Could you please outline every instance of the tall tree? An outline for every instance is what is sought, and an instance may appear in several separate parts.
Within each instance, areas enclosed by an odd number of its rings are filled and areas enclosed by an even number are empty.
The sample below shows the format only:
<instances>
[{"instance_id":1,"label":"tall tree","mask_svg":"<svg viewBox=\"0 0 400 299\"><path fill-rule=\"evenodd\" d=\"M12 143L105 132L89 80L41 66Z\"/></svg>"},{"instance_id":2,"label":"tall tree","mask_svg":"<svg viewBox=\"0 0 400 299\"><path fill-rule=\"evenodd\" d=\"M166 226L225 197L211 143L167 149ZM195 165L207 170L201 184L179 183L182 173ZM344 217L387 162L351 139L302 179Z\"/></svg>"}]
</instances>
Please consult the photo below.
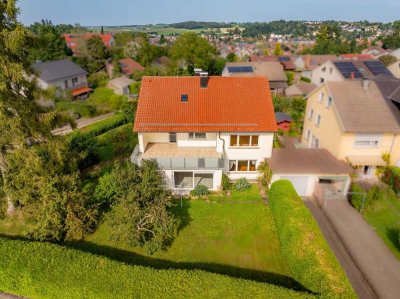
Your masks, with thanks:
<instances>
[{"instance_id":1,"label":"tall tree","mask_svg":"<svg viewBox=\"0 0 400 299\"><path fill-rule=\"evenodd\" d=\"M94 36L88 40L86 46L87 50L86 54L87 58L87 69L89 73L93 73L97 71L102 68L105 64L107 59L110 55L108 50L107 48L104 44L101 38L97 36Z\"/></svg>"},{"instance_id":2,"label":"tall tree","mask_svg":"<svg viewBox=\"0 0 400 299\"><path fill-rule=\"evenodd\" d=\"M391 35L387 36L382 39L383 44L383 48L388 49L395 49L400 48L400 20L393 22L392 28L393 32Z\"/></svg>"},{"instance_id":3,"label":"tall tree","mask_svg":"<svg viewBox=\"0 0 400 299\"><path fill-rule=\"evenodd\" d=\"M207 70L210 63L217 53L216 49L211 45L205 39L193 32L186 32L181 35L176 41L174 45L170 48L170 55L173 60L178 63L187 68L199 67L205 70Z\"/></svg>"},{"instance_id":4,"label":"tall tree","mask_svg":"<svg viewBox=\"0 0 400 299\"><path fill-rule=\"evenodd\" d=\"M284 51L283 51L280 43L276 43L273 53L274 55L279 56L284 54Z\"/></svg>"}]
</instances>

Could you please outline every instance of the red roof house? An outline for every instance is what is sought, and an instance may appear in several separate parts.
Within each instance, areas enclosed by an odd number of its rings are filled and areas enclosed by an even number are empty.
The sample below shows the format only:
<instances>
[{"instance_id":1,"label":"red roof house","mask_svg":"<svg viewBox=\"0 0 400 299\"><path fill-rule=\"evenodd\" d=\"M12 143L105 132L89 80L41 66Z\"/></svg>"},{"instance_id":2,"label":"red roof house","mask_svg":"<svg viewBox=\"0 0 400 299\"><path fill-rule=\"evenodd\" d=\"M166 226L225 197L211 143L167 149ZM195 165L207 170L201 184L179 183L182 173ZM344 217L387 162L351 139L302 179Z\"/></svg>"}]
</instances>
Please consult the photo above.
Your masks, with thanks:
<instances>
[{"instance_id":1,"label":"red roof house","mask_svg":"<svg viewBox=\"0 0 400 299\"><path fill-rule=\"evenodd\" d=\"M114 40L112 34L108 33L107 34L95 33L68 33L63 35L67 45L72 51L75 55L79 55L79 47L89 39L95 36L100 37L107 48L111 48L113 44Z\"/></svg>"}]
</instances>

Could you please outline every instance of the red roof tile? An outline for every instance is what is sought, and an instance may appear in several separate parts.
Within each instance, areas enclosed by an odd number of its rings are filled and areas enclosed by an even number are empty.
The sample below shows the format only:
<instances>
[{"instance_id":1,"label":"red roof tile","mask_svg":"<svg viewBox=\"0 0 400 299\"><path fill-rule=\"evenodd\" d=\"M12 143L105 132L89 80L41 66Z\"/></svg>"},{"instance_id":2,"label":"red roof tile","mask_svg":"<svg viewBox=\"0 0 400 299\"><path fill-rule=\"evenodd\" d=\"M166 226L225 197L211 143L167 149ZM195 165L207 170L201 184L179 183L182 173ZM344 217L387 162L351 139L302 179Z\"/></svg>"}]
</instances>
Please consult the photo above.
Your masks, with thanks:
<instances>
[{"instance_id":1,"label":"red roof tile","mask_svg":"<svg viewBox=\"0 0 400 299\"><path fill-rule=\"evenodd\" d=\"M264 77L209 77L208 85L205 89L200 86L201 77L143 77L139 101L134 128L136 132L267 132L276 132L277 128L268 80ZM188 95L188 102L181 102L181 95Z\"/></svg>"},{"instance_id":2,"label":"red roof tile","mask_svg":"<svg viewBox=\"0 0 400 299\"><path fill-rule=\"evenodd\" d=\"M131 58L125 58L118 61L121 67L122 73L129 76L133 74L136 71L144 71L145 69L141 64Z\"/></svg>"},{"instance_id":3,"label":"red roof tile","mask_svg":"<svg viewBox=\"0 0 400 299\"><path fill-rule=\"evenodd\" d=\"M374 59L374 56L370 54L342 54L341 57L343 57L345 59Z\"/></svg>"},{"instance_id":4,"label":"red roof tile","mask_svg":"<svg viewBox=\"0 0 400 299\"><path fill-rule=\"evenodd\" d=\"M113 37L111 33L104 34L98 33L67 33L62 35L65 39L67 45L74 53L79 52L79 47L83 41L85 41L95 36L100 37L102 40L105 46L111 48L112 44Z\"/></svg>"}]
</instances>

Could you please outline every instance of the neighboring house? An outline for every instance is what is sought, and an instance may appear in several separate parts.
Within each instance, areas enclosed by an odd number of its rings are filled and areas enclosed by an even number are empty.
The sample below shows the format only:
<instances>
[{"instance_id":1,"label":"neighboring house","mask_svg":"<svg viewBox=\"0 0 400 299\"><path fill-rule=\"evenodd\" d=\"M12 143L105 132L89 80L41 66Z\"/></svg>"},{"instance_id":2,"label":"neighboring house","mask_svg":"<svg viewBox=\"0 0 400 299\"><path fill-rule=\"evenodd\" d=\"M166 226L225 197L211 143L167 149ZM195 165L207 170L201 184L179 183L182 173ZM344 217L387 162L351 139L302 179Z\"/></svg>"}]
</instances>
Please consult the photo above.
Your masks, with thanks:
<instances>
[{"instance_id":1,"label":"neighboring house","mask_svg":"<svg viewBox=\"0 0 400 299\"><path fill-rule=\"evenodd\" d=\"M107 85L107 87L111 89L117 94L129 96L130 92L130 88L129 90L130 85L134 83L135 81L123 76L116 78L109 81Z\"/></svg>"},{"instance_id":2,"label":"neighboring house","mask_svg":"<svg viewBox=\"0 0 400 299\"><path fill-rule=\"evenodd\" d=\"M287 82L288 80L286 75L282 66L279 62L227 62L221 76L237 77L235 76L261 76L266 77L269 81L270 89L275 93L282 93L287 86L288 86Z\"/></svg>"},{"instance_id":3,"label":"neighboring house","mask_svg":"<svg viewBox=\"0 0 400 299\"><path fill-rule=\"evenodd\" d=\"M130 76L134 74L134 73L138 71L143 72L145 69L141 64L131 58L125 58L118 61L121 73L126 76ZM106 65L107 72L110 78L114 77L113 76L113 72L114 66L112 62L113 61L108 61Z\"/></svg>"},{"instance_id":4,"label":"neighboring house","mask_svg":"<svg viewBox=\"0 0 400 299\"><path fill-rule=\"evenodd\" d=\"M395 77L400 79L400 60L392 64L387 67L389 70L393 75Z\"/></svg>"},{"instance_id":5,"label":"neighboring house","mask_svg":"<svg viewBox=\"0 0 400 299\"><path fill-rule=\"evenodd\" d=\"M383 77L379 77L374 79L374 80L381 92L384 97L393 104L394 104L398 111L399 114L400 112L400 79L395 78Z\"/></svg>"},{"instance_id":6,"label":"neighboring house","mask_svg":"<svg viewBox=\"0 0 400 299\"><path fill-rule=\"evenodd\" d=\"M227 173L231 179L235 180L243 177L254 181L258 178L257 168L260 162L271 157L274 134L277 129L268 80L262 77L143 77L134 127L134 131L138 133L139 143L132 154L131 161L137 163L144 159L156 159L166 175L168 185L175 190L192 190L197 184L202 184L213 190L219 189L223 172Z\"/></svg>"},{"instance_id":7,"label":"neighboring house","mask_svg":"<svg viewBox=\"0 0 400 299\"><path fill-rule=\"evenodd\" d=\"M344 60L328 61L323 64L317 68L312 72L312 77L311 81L318 86L327 82L331 81L340 82L348 80L352 80L371 79L378 76L387 76L392 77L392 74L381 61L373 59L374 60Z\"/></svg>"},{"instance_id":8,"label":"neighboring house","mask_svg":"<svg viewBox=\"0 0 400 299\"><path fill-rule=\"evenodd\" d=\"M271 55L266 56L260 55L251 55L249 60L252 62L277 62L281 63L285 71L295 71L296 69L293 56L283 55L279 56Z\"/></svg>"},{"instance_id":9,"label":"neighboring house","mask_svg":"<svg viewBox=\"0 0 400 299\"><path fill-rule=\"evenodd\" d=\"M281 112L276 112L275 115L278 130L283 130L281 131L287 132L290 130L290 126L292 121L292 119L288 114Z\"/></svg>"},{"instance_id":10,"label":"neighboring house","mask_svg":"<svg viewBox=\"0 0 400 299\"><path fill-rule=\"evenodd\" d=\"M38 75L37 80L38 86L43 89L46 89L50 87L55 87L61 90L66 91L71 91L71 94L75 97L80 97L85 96L90 93L92 89L88 87L86 76L87 76L87 72L79 66L73 62L64 58L63 60L59 60L36 63L32 66Z\"/></svg>"},{"instance_id":11,"label":"neighboring house","mask_svg":"<svg viewBox=\"0 0 400 299\"><path fill-rule=\"evenodd\" d=\"M301 55L303 56L298 56L294 61L295 66L297 71L301 71L301 76L306 78L311 79L312 71L317 68L322 64L328 61L338 60L336 55Z\"/></svg>"},{"instance_id":12,"label":"neighboring house","mask_svg":"<svg viewBox=\"0 0 400 299\"><path fill-rule=\"evenodd\" d=\"M390 154L391 158L390 164L400 166L400 115L393 104L382 95L376 83L368 80L353 81L329 82L322 85L312 92L308 98L301 142L303 146L310 148L323 148L328 150L337 158L348 162L357 168L360 176L365 177L374 177L377 166L384 166L385 162L381 159L383 154Z\"/></svg>"},{"instance_id":13,"label":"neighboring house","mask_svg":"<svg viewBox=\"0 0 400 299\"><path fill-rule=\"evenodd\" d=\"M304 97L306 96L312 91L316 88L316 85L312 83L308 83L302 82L303 83L299 83L292 85L285 89L285 95L289 97Z\"/></svg>"},{"instance_id":14,"label":"neighboring house","mask_svg":"<svg viewBox=\"0 0 400 299\"><path fill-rule=\"evenodd\" d=\"M114 38L113 38L112 34L108 33L109 34L93 33L68 33L63 35L64 38L66 42L68 48L70 48L74 55L79 56L80 53L83 47L85 47L86 42L91 38L96 36L101 38L103 42L103 43L107 48L111 48L114 42Z\"/></svg>"},{"instance_id":15,"label":"neighboring house","mask_svg":"<svg viewBox=\"0 0 400 299\"><path fill-rule=\"evenodd\" d=\"M376 47L376 46L374 47L370 47L362 51L363 54L369 54L375 57L377 57L383 55L388 54L388 50L386 50L380 47Z\"/></svg>"},{"instance_id":16,"label":"neighboring house","mask_svg":"<svg viewBox=\"0 0 400 299\"><path fill-rule=\"evenodd\" d=\"M360 54L355 53L352 53L348 54L342 54L339 56L345 60L370 60L374 59L374 56L370 54L364 54L366 53Z\"/></svg>"}]
</instances>

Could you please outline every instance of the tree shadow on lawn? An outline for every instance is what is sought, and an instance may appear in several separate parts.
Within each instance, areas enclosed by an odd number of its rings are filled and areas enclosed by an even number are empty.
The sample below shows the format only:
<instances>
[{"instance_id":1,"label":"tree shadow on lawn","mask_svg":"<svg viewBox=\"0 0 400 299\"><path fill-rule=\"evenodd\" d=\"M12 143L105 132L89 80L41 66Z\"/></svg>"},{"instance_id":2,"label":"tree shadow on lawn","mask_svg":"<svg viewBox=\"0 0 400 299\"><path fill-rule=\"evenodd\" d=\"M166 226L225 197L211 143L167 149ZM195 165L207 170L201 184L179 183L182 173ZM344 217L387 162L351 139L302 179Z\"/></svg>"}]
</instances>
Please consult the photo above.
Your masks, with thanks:
<instances>
[{"instance_id":1,"label":"tree shadow on lawn","mask_svg":"<svg viewBox=\"0 0 400 299\"><path fill-rule=\"evenodd\" d=\"M80 242L66 244L66 246L79 250L99 255L105 256L113 260L133 265L137 265L154 268L155 269L162 269L166 270L171 269L196 270L201 270L213 273L226 275L228 276L262 282L309 293L313 293L312 292L292 278L288 276L271 272L248 269L233 266L214 263L194 262L177 262L156 258L154 258L125 250L103 245L99 245L88 241L82 241Z\"/></svg>"},{"instance_id":2,"label":"tree shadow on lawn","mask_svg":"<svg viewBox=\"0 0 400 299\"><path fill-rule=\"evenodd\" d=\"M399 252L400 250L400 230L395 228L390 228L386 230L386 234L388 238L390 241Z\"/></svg>"}]
</instances>

